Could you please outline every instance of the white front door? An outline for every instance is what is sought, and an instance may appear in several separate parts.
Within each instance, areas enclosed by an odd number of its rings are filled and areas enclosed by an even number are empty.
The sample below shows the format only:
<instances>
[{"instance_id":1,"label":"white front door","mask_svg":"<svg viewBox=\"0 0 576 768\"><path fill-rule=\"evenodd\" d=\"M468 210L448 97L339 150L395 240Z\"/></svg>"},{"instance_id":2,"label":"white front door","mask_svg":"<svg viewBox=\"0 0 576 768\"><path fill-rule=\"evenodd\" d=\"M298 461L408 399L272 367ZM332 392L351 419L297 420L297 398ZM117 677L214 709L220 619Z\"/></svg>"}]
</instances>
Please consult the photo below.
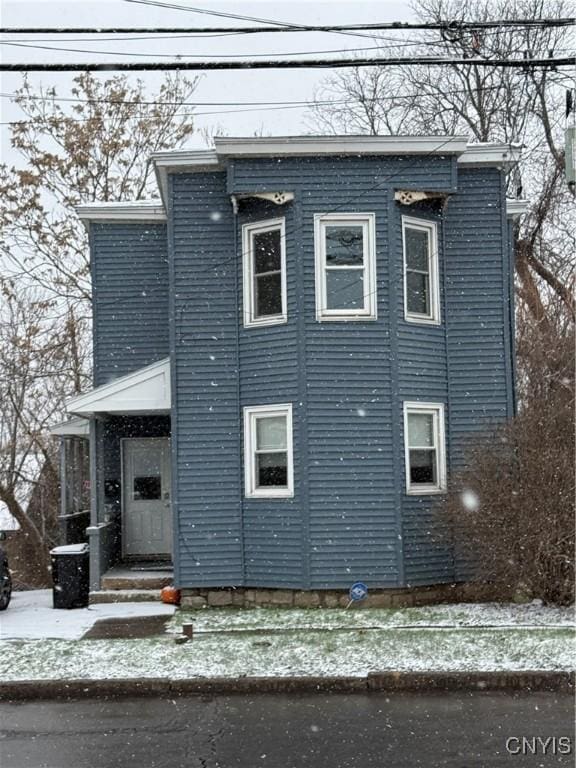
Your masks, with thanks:
<instances>
[{"instance_id":1,"label":"white front door","mask_svg":"<svg viewBox=\"0 0 576 768\"><path fill-rule=\"evenodd\" d=\"M123 554L129 556L171 555L172 550L172 525L170 501L171 478L170 467L170 444L168 438L131 438L122 440L123 464Z\"/></svg>"}]
</instances>

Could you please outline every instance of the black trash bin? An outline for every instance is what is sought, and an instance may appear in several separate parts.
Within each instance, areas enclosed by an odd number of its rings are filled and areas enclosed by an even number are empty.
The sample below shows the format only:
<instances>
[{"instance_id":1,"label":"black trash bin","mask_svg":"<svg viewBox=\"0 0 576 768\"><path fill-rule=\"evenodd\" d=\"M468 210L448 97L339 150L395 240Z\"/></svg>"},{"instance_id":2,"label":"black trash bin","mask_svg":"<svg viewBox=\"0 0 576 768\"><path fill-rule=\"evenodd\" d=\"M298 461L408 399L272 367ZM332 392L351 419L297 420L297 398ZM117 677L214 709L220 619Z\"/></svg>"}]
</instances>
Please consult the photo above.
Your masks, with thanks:
<instances>
[{"instance_id":1,"label":"black trash bin","mask_svg":"<svg viewBox=\"0 0 576 768\"><path fill-rule=\"evenodd\" d=\"M68 609L86 607L89 601L89 548L87 542L56 547L51 550L51 560L53 583L53 608Z\"/></svg>"}]
</instances>

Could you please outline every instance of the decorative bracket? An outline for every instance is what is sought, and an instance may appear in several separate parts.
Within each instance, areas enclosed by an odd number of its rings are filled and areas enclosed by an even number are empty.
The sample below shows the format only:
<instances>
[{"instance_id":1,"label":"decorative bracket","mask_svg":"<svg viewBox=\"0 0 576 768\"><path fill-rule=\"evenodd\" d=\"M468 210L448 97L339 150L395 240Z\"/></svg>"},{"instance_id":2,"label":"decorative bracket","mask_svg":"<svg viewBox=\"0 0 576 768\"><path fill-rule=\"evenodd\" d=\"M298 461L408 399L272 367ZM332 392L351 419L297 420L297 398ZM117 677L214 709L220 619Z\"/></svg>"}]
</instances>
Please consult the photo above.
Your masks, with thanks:
<instances>
[{"instance_id":1,"label":"decorative bracket","mask_svg":"<svg viewBox=\"0 0 576 768\"><path fill-rule=\"evenodd\" d=\"M431 192L411 190L397 190L394 197L396 201L403 205L408 205L425 200L440 199L446 199L447 197L446 193L438 192Z\"/></svg>"}]
</instances>

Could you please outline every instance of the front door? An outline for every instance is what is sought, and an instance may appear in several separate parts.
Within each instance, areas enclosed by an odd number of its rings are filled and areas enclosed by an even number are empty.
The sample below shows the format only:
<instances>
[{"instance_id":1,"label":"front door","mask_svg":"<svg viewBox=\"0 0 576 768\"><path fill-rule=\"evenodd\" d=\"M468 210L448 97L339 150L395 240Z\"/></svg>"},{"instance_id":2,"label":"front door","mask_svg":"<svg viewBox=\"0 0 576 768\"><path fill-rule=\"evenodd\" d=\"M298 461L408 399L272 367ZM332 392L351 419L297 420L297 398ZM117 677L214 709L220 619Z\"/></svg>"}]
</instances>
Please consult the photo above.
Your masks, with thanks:
<instances>
[{"instance_id":1,"label":"front door","mask_svg":"<svg viewBox=\"0 0 576 768\"><path fill-rule=\"evenodd\" d=\"M170 446L168 438L131 438L122 440L123 457L123 554L127 556L170 556L172 551L172 524L170 502L171 476L170 469Z\"/></svg>"}]
</instances>

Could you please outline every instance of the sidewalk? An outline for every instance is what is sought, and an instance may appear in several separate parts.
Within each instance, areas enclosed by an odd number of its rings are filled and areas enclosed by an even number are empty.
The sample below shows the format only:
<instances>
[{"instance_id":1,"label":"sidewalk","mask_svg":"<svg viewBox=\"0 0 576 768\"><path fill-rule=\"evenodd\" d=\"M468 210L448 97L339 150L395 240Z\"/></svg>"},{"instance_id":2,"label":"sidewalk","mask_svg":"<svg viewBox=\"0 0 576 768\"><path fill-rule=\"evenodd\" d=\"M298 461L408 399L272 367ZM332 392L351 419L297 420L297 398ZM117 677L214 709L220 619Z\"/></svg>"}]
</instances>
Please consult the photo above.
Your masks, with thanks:
<instances>
[{"instance_id":1,"label":"sidewalk","mask_svg":"<svg viewBox=\"0 0 576 768\"><path fill-rule=\"evenodd\" d=\"M214 609L173 612L173 608L156 603L102 604L72 611L51 610L48 593L14 593L13 603L1 617L0 644L0 677L2 682L59 681L70 686L70 681L106 681L149 685L202 687L217 680L229 687L258 678L274 688L272 681L284 680L284 687L296 679L339 687L337 682L367 687L383 675L388 686L401 675L415 685L442 680L469 681L502 687L513 678L528 680L526 673L546 681L555 677L567 681L576 653L573 610L535 605L457 605L402 609L252 609ZM100 638L94 622L104 619L127 619L162 615L168 622L164 633L161 618L153 635L136 639L128 632L119 639L81 639L92 626L91 636ZM193 622L194 638L183 644L176 644L183 622Z\"/></svg>"}]
</instances>

